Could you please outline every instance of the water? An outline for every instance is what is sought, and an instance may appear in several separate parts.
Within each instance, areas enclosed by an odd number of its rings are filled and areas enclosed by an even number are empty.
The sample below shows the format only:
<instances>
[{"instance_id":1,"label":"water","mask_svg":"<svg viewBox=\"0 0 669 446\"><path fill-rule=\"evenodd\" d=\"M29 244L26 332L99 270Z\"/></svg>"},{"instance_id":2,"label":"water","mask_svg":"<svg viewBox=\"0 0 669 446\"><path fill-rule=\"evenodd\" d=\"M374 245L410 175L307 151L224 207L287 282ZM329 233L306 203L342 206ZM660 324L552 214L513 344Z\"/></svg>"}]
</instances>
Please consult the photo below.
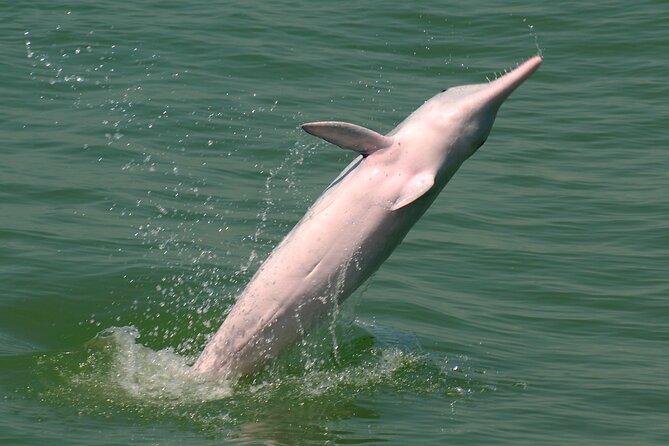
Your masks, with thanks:
<instances>
[{"instance_id":1,"label":"water","mask_svg":"<svg viewBox=\"0 0 669 446\"><path fill-rule=\"evenodd\" d=\"M0 220L0 443L5 444L475 444L666 444L668 414L669 181L667 175L666 4L659 2L585 4L524 2L410 5L371 1L354 6L330 2L257 2L243 7L199 2L7 2L2 4ZM545 64L503 107L488 142L462 169L382 269L330 320L267 369L236 384L193 379L187 369L264 257L352 156L302 133L302 121L345 119L386 133L424 100L447 86L485 81L537 52L544 53Z\"/></svg>"}]
</instances>

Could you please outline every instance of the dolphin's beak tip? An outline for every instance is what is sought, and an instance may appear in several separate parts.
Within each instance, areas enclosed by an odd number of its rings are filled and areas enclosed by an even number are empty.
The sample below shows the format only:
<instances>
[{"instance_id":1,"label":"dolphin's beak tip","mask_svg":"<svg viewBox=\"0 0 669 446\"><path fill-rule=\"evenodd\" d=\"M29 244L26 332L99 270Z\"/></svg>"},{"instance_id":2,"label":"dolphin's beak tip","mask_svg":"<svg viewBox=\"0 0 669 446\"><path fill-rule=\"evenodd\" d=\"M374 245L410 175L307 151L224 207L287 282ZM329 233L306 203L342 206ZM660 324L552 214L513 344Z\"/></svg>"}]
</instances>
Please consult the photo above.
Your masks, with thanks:
<instances>
[{"instance_id":1,"label":"dolphin's beak tip","mask_svg":"<svg viewBox=\"0 0 669 446\"><path fill-rule=\"evenodd\" d=\"M533 73L535 71L542 65L543 61L543 57L541 53L539 53L534 56L533 56L529 59L522 65L524 65L530 70L529 74Z\"/></svg>"}]
</instances>

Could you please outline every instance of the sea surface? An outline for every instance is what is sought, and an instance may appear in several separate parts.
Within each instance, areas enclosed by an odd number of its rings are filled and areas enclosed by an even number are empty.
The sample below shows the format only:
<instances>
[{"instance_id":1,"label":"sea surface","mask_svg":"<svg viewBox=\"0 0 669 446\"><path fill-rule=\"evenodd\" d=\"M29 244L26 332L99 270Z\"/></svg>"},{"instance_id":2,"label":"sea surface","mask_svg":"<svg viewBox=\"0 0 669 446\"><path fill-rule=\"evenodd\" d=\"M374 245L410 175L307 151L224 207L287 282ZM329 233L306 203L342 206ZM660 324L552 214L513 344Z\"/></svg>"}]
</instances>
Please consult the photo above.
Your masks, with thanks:
<instances>
[{"instance_id":1,"label":"sea surface","mask_svg":"<svg viewBox=\"0 0 669 446\"><path fill-rule=\"evenodd\" d=\"M666 1L544 2L394 2L270 1L234 2L142 0L133 2L19 0L0 3L0 445L334 445L338 444L419 445L666 445L669 440L669 32L669 6ZM193 377L188 369L259 265L342 168L355 156L304 133L299 124L319 120L345 120L386 133L429 97L450 86L486 82L540 51L545 63L503 106L487 143L465 163L434 204L381 269L333 315L286 354L256 374L234 382Z\"/></svg>"}]
</instances>

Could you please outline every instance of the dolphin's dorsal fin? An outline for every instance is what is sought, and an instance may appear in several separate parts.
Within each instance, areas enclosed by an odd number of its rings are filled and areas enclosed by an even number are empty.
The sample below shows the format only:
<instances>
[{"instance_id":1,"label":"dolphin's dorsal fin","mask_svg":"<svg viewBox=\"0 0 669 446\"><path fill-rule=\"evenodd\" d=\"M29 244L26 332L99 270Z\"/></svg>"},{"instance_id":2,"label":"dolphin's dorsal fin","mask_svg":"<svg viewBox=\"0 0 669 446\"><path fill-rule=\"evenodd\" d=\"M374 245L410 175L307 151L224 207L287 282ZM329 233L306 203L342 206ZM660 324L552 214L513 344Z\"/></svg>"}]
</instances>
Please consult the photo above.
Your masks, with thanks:
<instances>
[{"instance_id":1,"label":"dolphin's dorsal fin","mask_svg":"<svg viewBox=\"0 0 669 446\"><path fill-rule=\"evenodd\" d=\"M350 123L333 121L328 121L324 122L315 122L303 124L302 127L306 132L323 139L344 149L353 150L365 156L391 145L393 141L393 137L387 137L367 128Z\"/></svg>"},{"instance_id":2,"label":"dolphin's dorsal fin","mask_svg":"<svg viewBox=\"0 0 669 446\"><path fill-rule=\"evenodd\" d=\"M397 210L413 202L428 192L435 184L435 178L434 174L425 172L414 176L404 187L400 195L390 208L393 211Z\"/></svg>"}]
</instances>

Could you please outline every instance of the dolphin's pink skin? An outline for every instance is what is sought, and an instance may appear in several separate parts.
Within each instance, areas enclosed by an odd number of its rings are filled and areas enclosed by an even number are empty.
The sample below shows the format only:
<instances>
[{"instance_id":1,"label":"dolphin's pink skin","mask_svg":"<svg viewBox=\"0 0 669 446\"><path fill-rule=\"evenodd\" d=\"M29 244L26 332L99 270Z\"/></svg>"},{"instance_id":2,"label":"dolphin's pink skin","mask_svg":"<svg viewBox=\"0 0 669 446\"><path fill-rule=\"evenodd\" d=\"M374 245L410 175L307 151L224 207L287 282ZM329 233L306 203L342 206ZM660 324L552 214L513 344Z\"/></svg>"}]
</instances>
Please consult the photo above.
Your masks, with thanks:
<instances>
[{"instance_id":1,"label":"dolphin's pink skin","mask_svg":"<svg viewBox=\"0 0 669 446\"><path fill-rule=\"evenodd\" d=\"M220 376L234 377L252 372L290 346L339 302L346 298L382 264L426 210L463 162L485 142L499 108L506 98L542 64L541 56L535 56L503 76L489 83L450 88L428 100L386 136L356 125L339 122L319 122L303 124L304 130L346 149L354 150L361 154L334 181L261 266L239 298L231 311L193 366L194 371Z\"/></svg>"}]
</instances>

